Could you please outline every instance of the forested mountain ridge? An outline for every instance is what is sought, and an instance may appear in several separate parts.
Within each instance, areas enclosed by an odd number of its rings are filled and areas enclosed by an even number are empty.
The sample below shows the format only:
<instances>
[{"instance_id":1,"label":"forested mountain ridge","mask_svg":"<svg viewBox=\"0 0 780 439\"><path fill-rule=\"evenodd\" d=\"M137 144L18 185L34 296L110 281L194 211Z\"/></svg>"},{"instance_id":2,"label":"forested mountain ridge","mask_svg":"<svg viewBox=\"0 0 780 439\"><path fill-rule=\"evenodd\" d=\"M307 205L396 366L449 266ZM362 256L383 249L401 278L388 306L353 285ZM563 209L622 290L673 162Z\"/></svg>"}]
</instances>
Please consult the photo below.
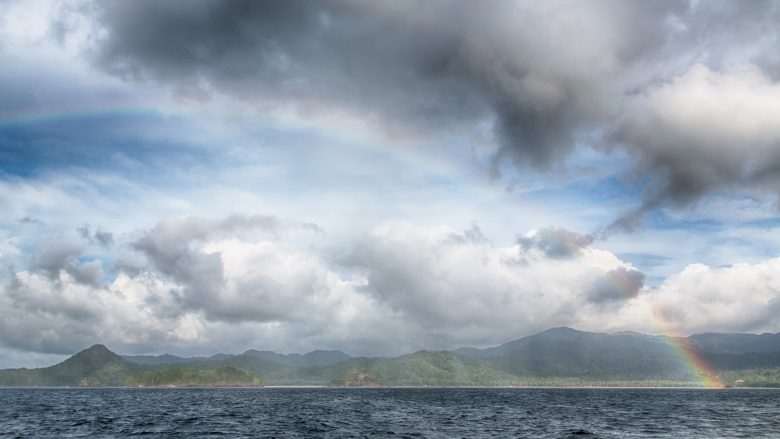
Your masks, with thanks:
<instances>
[{"instance_id":1,"label":"forested mountain ridge","mask_svg":"<svg viewBox=\"0 0 780 439\"><path fill-rule=\"evenodd\" d=\"M397 357L352 357L340 351L315 351L305 354L280 354L269 351L249 350L239 355L219 354L208 357L146 356L119 356L102 345L95 345L54 366L37 369L0 369L0 386L221 385L317 385L340 386L493 386L534 385L569 386L574 385L633 386L700 385L700 374L679 351L682 342L693 348L727 385L780 386L780 334L700 334L683 339L629 332L609 333L586 332L564 327L552 329L490 348L463 348L452 351L421 351Z\"/></svg>"}]
</instances>

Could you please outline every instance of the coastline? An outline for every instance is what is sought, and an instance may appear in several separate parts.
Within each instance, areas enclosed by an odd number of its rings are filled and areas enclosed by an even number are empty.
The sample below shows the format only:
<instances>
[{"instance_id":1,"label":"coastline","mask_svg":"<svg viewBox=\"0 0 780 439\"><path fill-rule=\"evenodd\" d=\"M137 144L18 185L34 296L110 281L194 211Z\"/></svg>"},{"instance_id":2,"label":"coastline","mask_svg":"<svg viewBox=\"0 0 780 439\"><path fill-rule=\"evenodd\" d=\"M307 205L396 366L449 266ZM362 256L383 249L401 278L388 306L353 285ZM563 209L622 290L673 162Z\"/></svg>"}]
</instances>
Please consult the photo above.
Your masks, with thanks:
<instances>
[{"instance_id":1,"label":"coastline","mask_svg":"<svg viewBox=\"0 0 780 439\"><path fill-rule=\"evenodd\" d=\"M320 389L332 390L341 389L348 390L357 389L376 390L399 389L421 390L428 389L434 390L459 389L486 389L507 390L511 389L526 390L568 389L575 390L608 390L612 389L639 390L740 390L776 390L780 391L780 387L752 387L748 386L728 387L682 386L336 386L314 385L269 385L267 386L0 386L0 390L11 389L136 389L140 390L147 389L309 389L313 390Z\"/></svg>"}]
</instances>

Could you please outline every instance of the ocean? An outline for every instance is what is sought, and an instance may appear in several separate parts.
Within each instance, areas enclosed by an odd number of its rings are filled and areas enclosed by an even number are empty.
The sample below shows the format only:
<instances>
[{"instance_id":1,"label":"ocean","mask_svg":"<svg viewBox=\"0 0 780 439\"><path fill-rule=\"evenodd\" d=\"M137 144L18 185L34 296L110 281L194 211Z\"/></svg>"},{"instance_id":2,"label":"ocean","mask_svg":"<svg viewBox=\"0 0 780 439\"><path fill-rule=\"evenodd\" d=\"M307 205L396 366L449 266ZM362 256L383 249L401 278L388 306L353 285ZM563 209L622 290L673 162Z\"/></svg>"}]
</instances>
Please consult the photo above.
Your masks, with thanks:
<instances>
[{"instance_id":1,"label":"ocean","mask_svg":"<svg viewBox=\"0 0 780 439\"><path fill-rule=\"evenodd\" d=\"M714 390L701 389L439 388L243 388L227 389L46 388L23 389L0 388L0 437L100 438L137 436L156 437L238 437L321 438L378 437L485 438L489 437L608 438L656 437L661 438L737 438L780 437L780 389L736 389Z\"/></svg>"}]
</instances>

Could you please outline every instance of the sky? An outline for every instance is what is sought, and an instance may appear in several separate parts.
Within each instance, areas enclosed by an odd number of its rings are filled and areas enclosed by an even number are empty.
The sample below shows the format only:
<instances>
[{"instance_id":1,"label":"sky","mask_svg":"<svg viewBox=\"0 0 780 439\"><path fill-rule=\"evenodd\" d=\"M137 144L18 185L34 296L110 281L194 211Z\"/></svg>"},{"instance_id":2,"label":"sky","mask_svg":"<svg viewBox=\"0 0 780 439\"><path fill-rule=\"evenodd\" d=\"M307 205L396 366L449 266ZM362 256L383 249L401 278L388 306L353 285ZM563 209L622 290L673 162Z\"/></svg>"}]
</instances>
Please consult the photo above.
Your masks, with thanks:
<instances>
[{"instance_id":1,"label":"sky","mask_svg":"<svg viewBox=\"0 0 780 439\"><path fill-rule=\"evenodd\" d=\"M491 346L557 326L608 332L628 330L681 336L705 332L779 332L780 321L780 4L769 1L653 1L633 0L545 1L222 1L0 0L0 368L45 366L98 342L120 353L200 355L260 348L284 353L336 348L353 355L395 355L426 349Z\"/></svg>"}]
</instances>

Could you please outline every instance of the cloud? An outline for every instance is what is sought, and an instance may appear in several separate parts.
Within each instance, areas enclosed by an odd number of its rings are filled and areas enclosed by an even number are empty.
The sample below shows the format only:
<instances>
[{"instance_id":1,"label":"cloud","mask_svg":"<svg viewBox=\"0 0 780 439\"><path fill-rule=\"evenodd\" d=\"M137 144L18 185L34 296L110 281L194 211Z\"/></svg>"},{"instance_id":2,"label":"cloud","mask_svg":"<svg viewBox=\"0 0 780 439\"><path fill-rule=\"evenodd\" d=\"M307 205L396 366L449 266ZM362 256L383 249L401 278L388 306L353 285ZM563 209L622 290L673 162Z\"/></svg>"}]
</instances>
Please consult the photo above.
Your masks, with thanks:
<instances>
[{"instance_id":1,"label":"cloud","mask_svg":"<svg viewBox=\"0 0 780 439\"><path fill-rule=\"evenodd\" d=\"M215 244L221 238L239 235L243 232L258 230L276 235L287 229L303 229L309 231L322 232L315 224L282 220L275 217L258 215L250 216L232 215L219 220L190 217L162 221L135 241L131 246L146 256L156 271L169 277L184 287L177 297L183 307L190 309L204 310L206 317L231 320L251 320L266 321L284 317L288 311L295 309L295 300L289 301L280 298L286 295L294 296L289 282L306 282L307 277L292 277L283 282L258 272L257 276L250 280L246 278L235 281L230 273L225 272L224 258L229 257L232 251L245 251L248 258L252 255L269 270L276 268L283 269L288 257L295 257L291 249L279 244L269 244L260 248L262 255L247 249L238 244L219 246Z\"/></svg>"},{"instance_id":2,"label":"cloud","mask_svg":"<svg viewBox=\"0 0 780 439\"><path fill-rule=\"evenodd\" d=\"M614 1L585 2L459 1L301 1L77 2L61 5L12 2L1 27L0 112L3 116L0 197L7 218L0 225L0 343L15 349L66 353L97 340L138 352L162 349L242 349L253 347L287 350L338 347L354 353L398 353L419 348L447 348L454 344L493 344L551 326L572 325L585 329L655 329L658 320L684 331L777 329L774 260L756 262L776 254L773 198L780 190L780 58L776 49L780 8L776 2ZM516 169L518 190L509 195L473 183L472 167L461 163L476 140L479 160L492 157L493 172ZM644 231L646 239L613 238L608 245L626 257L604 250L594 236L544 225L564 221L569 229L592 230L615 217L614 207L628 209L606 232L635 229L652 211L659 227ZM267 215L224 215L240 206L314 220L320 225ZM495 243L478 227L459 229L475 219L503 235ZM78 44L100 73L73 57ZM160 94L160 84L176 93L175 104ZM536 229L511 240L516 227ZM715 268L738 259L755 264ZM705 260L669 277L681 265ZM561 172L589 173L561 179ZM52 82L52 62L61 80Z\"/></svg>"},{"instance_id":3,"label":"cloud","mask_svg":"<svg viewBox=\"0 0 780 439\"><path fill-rule=\"evenodd\" d=\"M685 205L715 190L747 190L762 188L776 193L780 190L780 84L774 82L755 66L745 65L723 72L714 71L703 65L695 65L686 73L651 89L634 99L616 127L613 138L637 157L637 168L633 171L640 176L653 176L645 188L643 205L639 210L628 214L615 223L614 227L630 227L642 217L641 213L665 205Z\"/></svg>"},{"instance_id":4,"label":"cloud","mask_svg":"<svg viewBox=\"0 0 780 439\"><path fill-rule=\"evenodd\" d=\"M660 286L642 292L632 305L646 314L641 320L661 322L660 328L671 329L683 334L706 332L777 332L780 327L780 257L752 264L742 263L727 267L712 267L702 264L691 264L675 275L669 277ZM626 312L624 325L636 318L637 314Z\"/></svg>"},{"instance_id":5,"label":"cloud","mask_svg":"<svg viewBox=\"0 0 780 439\"><path fill-rule=\"evenodd\" d=\"M104 342L117 349L138 352L153 352L159 350L239 350L254 347L302 351L333 346L376 353L396 343L381 338L390 330L382 318L391 321L393 313L376 304L370 297L355 291L351 283L330 270L315 256L276 240L237 239L250 229L260 228L267 232L281 233L284 228L314 228L311 224L283 220L268 216L230 216L217 221L191 217L163 221L134 242L135 248L150 259L128 270L121 268L112 280L86 283L76 277L94 265L101 266L98 261L80 261L80 247L68 244L53 244L41 250L30 269L7 274L0 290L0 343L12 349L50 353L68 353L94 342Z\"/></svg>"},{"instance_id":6,"label":"cloud","mask_svg":"<svg viewBox=\"0 0 780 439\"><path fill-rule=\"evenodd\" d=\"M93 261L85 263L79 263L77 258L82 254L82 248L74 244L59 242L54 242L46 245L34 258L32 264L32 269L44 273L50 280L59 281L65 272L75 281L83 284L94 285L100 285L102 274L102 264L98 261Z\"/></svg>"},{"instance_id":7,"label":"cloud","mask_svg":"<svg viewBox=\"0 0 780 439\"><path fill-rule=\"evenodd\" d=\"M489 241L468 239L470 232L460 232L449 227L425 228L405 223L387 223L375 229L373 233L341 258L341 264L364 275L367 283L362 289L401 314L410 326L420 327L418 336L432 346L450 346L454 343L487 343L504 338L509 334L525 334L555 326L566 325L598 326L602 324L591 314L599 310L589 308L591 300L589 289L593 282L621 268L629 270L628 266L608 252L588 247L588 239L563 229L549 229L529 236L561 236L567 239L560 247L551 245L547 240L529 240L509 247L495 247Z\"/></svg>"},{"instance_id":8,"label":"cloud","mask_svg":"<svg viewBox=\"0 0 780 439\"><path fill-rule=\"evenodd\" d=\"M89 225L84 225L76 229L76 230L80 237L85 240L91 244L98 244L102 246L107 247L111 246L114 242L114 238L112 233L99 229L92 232Z\"/></svg>"},{"instance_id":9,"label":"cloud","mask_svg":"<svg viewBox=\"0 0 780 439\"><path fill-rule=\"evenodd\" d=\"M391 132L445 130L493 119L494 134L500 146L500 156L521 164L548 167L573 149L577 132L605 115L614 96L605 88L622 66L646 51L653 51L652 41L662 42L667 33L663 18L684 9L683 2L659 2L650 7L638 3L606 2L587 6L555 1L540 8L519 2L491 2L477 6L467 2L432 2L423 6L413 2L336 2L316 3L297 1L280 3L260 1L167 3L147 2L100 2L98 19L106 34L94 54L97 64L123 77L167 82L186 92L214 90L247 99L261 106L291 104L315 112L320 109L366 115ZM641 19L645 26L625 28L627 21Z\"/></svg>"},{"instance_id":10,"label":"cloud","mask_svg":"<svg viewBox=\"0 0 780 439\"><path fill-rule=\"evenodd\" d=\"M162 314L169 289L176 287L147 274L131 278L121 273L112 282L97 284L80 282L67 272L61 272L57 279L32 271L19 271L4 282L0 299L3 309L0 321L0 342L5 346L19 350L46 353L70 354L100 341L120 347L141 344L146 347L188 339L187 335L193 333L186 318Z\"/></svg>"},{"instance_id":11,"label":"cloud","mask_svg":"<svg viewBox=\"0 0 780 439\"><path fill-rule=\"evenodd\" d=\"M771 2L710 2L662 1L544 2L426 2L288 2L199 0L192 2L99 2L94 16L103 34L91 51L93 61L102 69L125 78L167 84L182 93L201 97L218 92L266 109L290 106L316 119L317 113L344 113L373 122L391 136L438 136L455 133L466 134L490 125L495 148L493 171L498 173L504 163L558 171L579 147L627 151L635 160L634 177L626 181L644 188L643 206L619 218L607 232L632 229L651 209L684 206L724 187L748 183L777 194L776 158L772 151L771 116L758 117L767 124L748 127L743 122L764 108L771 115L780 63L772 50L780 20L780 8ZM728 113L740 114L743 121L722 119ZM708 132L716 143L708 147Z\"/></svg>"},{"instance_id":12,"label":"cloud","mask_svg":"<svg viewBox=\"0 0 780 439\"><path fill-rule=\"evenodd\" d=\"M548 229L534 230L518 239L518 243L524 250L528 251L534 249L541 251L545 256L555 259L563 259L578 255L581 251L593 242L593 237L590 235L580 235L570 231L560 228L546 228Z\"/></svg>"},{"instance_id":13,"label":"cloud","mask_svg":"<svg viewBox=\"0 0 780 439\"><path fill-rule=\"evenodd\" d=\"M142 251L153 259L161 262L174 257L193 241L203 241L210 238L257 230L277 236L284 230L299 229L321 233L323 232L316 224L279 219L273 216L257 215L250 216L235 214L218 220L192 216L165 220L158 222L152 229L135 241L134 246L137 250Z\"/></svg>"},{"instance_id":14,"label":"cloud","mask_svg":"<svg viewBox=\"0 0 780 439\"><path fill-rule=\"evenodd\" d=\"M43 225L44 223L40 220L36 218L29 216L24 216L18 220L18 222L24 224Z\"/></svg>"},{"instance_id":15,"label":"cloud","mask_svg":"<svg viewBox=\"0 0 780 439\"><path fill-rule=\"evenodd\" d=\"M644 285L645 275L639 271L623 267L619 267L608 272L601 277L596 279L593 289L588 294L590 300L599 303L603 302L622 301L636 297Z\"/></svg>"},{"instance_id":16,"label":"cloud","mask_svg":"<svg viewBox=\"0 0 780 439\"><path fill-rule=\"evenodd\" d=\"M83 278L101 263L84 257L78 245L59 243L42 247L30 269L10 273L0 295L3 308L2 343L9 348L59 354L99 340L132 351L189 349L214 350L224 346L269 348L285 351L333 347L364 354L398 354L422 348L449 348L464 344L491 344L551 326L591 322L599 307L590 306L589 287L598 278L626 265L609 252L593 249L579 235L559 229L551 229L581 245L565 257L541 243L495 247L476 226L462 232L446 226L427 228L404 223L385 223L347 249L336 259L279 239L285 229L311 226L268 216L242 217L230 216L223 219L183 218L165 220L134 238L129 247L147 260L135 260L132 271L117 263L118 273L110 280L97 275L87 283ZM258 227L266 236L246 234ZM129 248L118 244L113 251Z\"/></svg>"},{"instance_id":17,"label":"cloud","mask_svg":"<svg viewBox=\"0 0 780 439\"><path fill-rule=\"evenodd\" d=\"M428 227L398 222L383 223L339 252L318 253L314 248L273 237L246 234L246 230L232 226L238 223L251 227L298 223L279 219L258 221L227 219L180 218L166 220L135 237L136 250L147 257L131 270L121 269L111 278L97 276L89 283L79 278L101 263L81 255L78 245L53 244L40 248L30 269L0 272L0 345L15 351L66 354L98 341L124 352L172 352L184 354L242 351L251 348L301 352L319 348L338 348L354 354L391 355L422 349L446 349L466 345L493 345L554 326L568 325L590 330L671 330L682 333L713 331L780 331L780 277L780 259L722 268L694 264L655 287L644 286L644 275L608 251L594 248L587 238L564 229L549 228L524 235L534 237L550 235L571 245L563 252L539 238L506 246L495 245L476 227L463 231L448 226ZM111 251L133 248L119 243Z\"/></svg>"}]
</instances>

